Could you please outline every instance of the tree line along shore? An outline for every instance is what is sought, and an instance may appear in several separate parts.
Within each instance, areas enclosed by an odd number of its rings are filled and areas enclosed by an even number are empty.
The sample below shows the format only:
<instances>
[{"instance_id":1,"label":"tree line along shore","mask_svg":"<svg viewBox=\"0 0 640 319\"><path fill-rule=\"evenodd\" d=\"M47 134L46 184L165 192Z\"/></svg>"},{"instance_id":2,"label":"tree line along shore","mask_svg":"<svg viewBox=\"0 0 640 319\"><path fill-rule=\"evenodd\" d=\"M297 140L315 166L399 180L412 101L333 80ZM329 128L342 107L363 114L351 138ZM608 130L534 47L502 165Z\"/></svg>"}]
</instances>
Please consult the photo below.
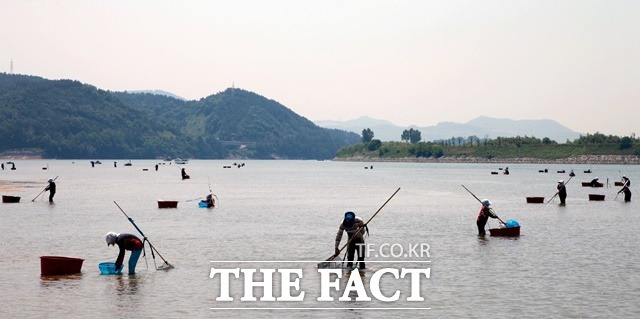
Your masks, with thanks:
<instances>
[{"instance_id":1,"label":"tree line along shore","mask_svg":"<svg viewBox=\"0 0 640 319\"><path fill-rule=\"evenodd\" d=\"M433 157L415 157L393 158L371 157L358 156L350 157L334 158L333 161L358 162L397 162L420 163L476 163L480 164L485 163L525 164L605 164L628 165L640 165L640 157L633 155L581 155L583 156L558 159L544 159L527 157L519 158L492 158L470 157L463 157L445 156L437 158Z\"/></svg>"},{"instance_id":2,"label":"tree line along shore","mask_svg":"<svg viewBox=\"0 0 640 319\"><path fill-rule=\"evenodd\" d=\"M392 141L384 142L373 138L373 133L368 129L364 129L362 143L350 145L339 150L334 160L338 161L379 162L414 162L437 163L537 163L560 164L626 164L635 165L640 164L640 140L634 134L622 137L597 133L584 135L575 140L564 143L559 143L548 138L540 139L526 136L488 138L480 139L474 136L466 138L461 137L429 142L420 142L421 136L417 131L417 138L411 139L411 136L416 136L416 132L403 132L403 142Z\"/></svg>"}]
</instances>

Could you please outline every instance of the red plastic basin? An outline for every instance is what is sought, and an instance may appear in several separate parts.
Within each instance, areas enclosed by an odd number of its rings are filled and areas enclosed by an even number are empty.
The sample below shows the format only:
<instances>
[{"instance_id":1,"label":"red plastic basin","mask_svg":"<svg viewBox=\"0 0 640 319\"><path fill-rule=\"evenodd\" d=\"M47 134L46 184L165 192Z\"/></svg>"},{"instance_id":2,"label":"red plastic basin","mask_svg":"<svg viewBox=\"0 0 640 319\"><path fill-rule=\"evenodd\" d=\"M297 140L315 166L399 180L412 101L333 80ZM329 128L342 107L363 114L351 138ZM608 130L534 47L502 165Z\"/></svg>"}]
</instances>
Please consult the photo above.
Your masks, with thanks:
<instances>
[{"instance_id":1,"label":"red plastic basin","mask_svg":"<svg viewBox=\"0 0 640 319\"><path fill-rule=\"evenodd\" d=\"M84 259L68 257L58 256L40 256L41 264L41 276L64 275L73 274L81 272L82 264Z\"/></svg>"}]
</instances>

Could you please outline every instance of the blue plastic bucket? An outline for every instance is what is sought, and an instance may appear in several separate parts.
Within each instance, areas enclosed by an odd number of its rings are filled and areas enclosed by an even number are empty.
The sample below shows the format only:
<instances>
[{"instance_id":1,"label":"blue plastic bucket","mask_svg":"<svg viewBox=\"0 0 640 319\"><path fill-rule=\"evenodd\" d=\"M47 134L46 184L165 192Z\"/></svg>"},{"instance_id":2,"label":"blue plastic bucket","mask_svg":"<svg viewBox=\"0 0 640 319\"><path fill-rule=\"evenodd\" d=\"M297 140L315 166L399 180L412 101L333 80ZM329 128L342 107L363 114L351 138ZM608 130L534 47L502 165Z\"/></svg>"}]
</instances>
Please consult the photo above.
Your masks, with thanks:
<instances>
[{"instance_id":1,"label":"blue plastic bucket","mask_svg":"<svg viewBox=\"0 0 640 319\"><path fill-rule=\"evenodd\" d=\"M198 203L199 207L204 208L208 207L208 203L206 202L202 202L202 201Z\"/></svg>"},{"instance_id":2,"label":"blue plastic bucket","mask_svg":"<svg viewBox=\"0 0 640 319\"><path fill-rule=\"evenodd\" d=\"M101 273L101 275L114 275L121 274L123 268L122 264L119 269L116 270L114 262L103 262L98 264L99 269Z\"/></svg>"},{"instance_id":3,"label":"blue plastic bucket","mask_svg":"<svg viewBox=\"0 0 640 319\"><path fill-rule=\"evenodd\" d=\"M518 222L515 220L507 220L506 224L505 222L507 228L518 227L520 226Z\"/></svg>"}]
</instances>

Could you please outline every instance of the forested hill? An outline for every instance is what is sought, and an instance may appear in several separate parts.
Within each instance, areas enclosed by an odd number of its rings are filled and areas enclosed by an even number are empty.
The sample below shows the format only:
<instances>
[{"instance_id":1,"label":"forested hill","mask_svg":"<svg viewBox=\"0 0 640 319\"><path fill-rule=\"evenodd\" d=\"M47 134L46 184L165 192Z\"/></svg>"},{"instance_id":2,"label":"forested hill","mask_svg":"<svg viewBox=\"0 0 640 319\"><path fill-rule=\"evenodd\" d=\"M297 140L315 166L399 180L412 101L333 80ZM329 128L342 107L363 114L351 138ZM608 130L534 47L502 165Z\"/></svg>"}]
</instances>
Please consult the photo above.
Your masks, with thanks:
<instances>
[{"instance_id":1,"label":"forested hill","mask_svg":"<svg viewBox=\"0 0 640 319\"><path fill-rule=\"evenodd\" d=\"M272 158L319 159L332 158L340 147L359 142L359 135L349 132L321 128L278 103L250 92L238 89L230 89L197 101L185 101L169 97L150 94L118 93L101 90L89 85L70 80L49 80L38 77L0 73L0 152L26 148L41 149L42 156L50 158L156 158L161 157L218 158L238 157L251 158Z\"/></svg>"}]
</instances>

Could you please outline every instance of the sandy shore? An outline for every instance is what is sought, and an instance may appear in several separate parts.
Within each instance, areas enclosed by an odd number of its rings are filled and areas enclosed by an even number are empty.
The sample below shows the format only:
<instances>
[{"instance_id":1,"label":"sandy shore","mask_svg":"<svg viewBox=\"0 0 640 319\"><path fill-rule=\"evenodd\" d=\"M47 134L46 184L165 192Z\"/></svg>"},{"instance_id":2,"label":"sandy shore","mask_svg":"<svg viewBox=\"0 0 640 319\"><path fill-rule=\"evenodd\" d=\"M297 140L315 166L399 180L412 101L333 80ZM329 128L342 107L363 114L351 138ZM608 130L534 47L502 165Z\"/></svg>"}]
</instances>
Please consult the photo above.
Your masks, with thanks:
<instances>
[{"instance_id":1,"label":"sandy shore","mask_svg":"<svg viewBox=\"0 0 640 319\"><path fill-rule=\"evenodd\" d=\"M640 165L640 157L633 155L584 155L582 156L554 160L531 158L493 158L489 159L485 158L467 157L452 157L430 158L417 158L413 157L407 158L371 158L359 156L344 158L334 158L333 161L366 162L399 162L422 163L494 163L517 164L607 164L630 165Z\"/></svg>"}]
</instances>

